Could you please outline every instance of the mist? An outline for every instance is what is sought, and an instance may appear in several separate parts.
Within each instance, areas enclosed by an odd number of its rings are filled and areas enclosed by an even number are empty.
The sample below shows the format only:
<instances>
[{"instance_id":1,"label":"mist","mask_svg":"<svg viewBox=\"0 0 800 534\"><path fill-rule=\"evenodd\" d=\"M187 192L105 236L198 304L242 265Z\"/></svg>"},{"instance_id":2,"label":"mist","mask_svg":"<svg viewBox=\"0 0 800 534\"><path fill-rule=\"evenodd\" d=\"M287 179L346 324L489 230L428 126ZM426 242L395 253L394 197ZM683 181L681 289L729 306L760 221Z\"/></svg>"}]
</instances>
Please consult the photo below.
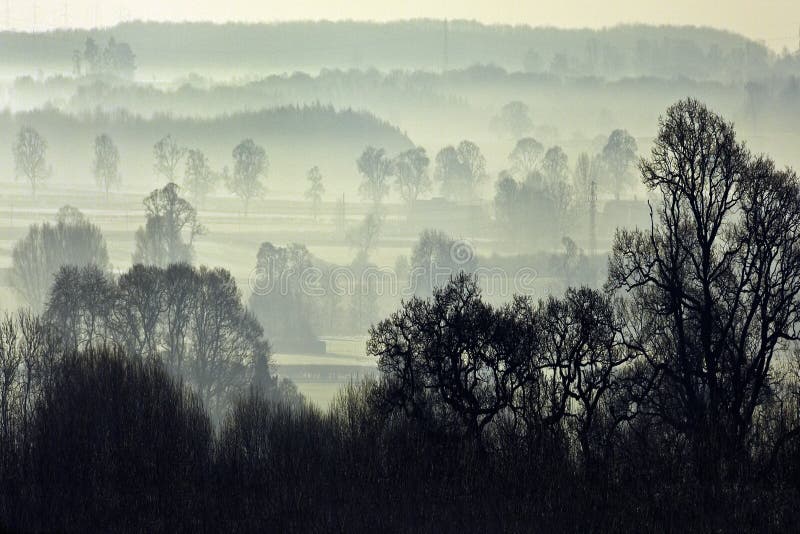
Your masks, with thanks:
<instances>
[{"instance_id":1,"label":"mist","mask_svg":"<svg viewBox=\"0 0 800 534\"><path fill-rule=\"evenodd\" d=\"M626 2L572 15L548 6L535 26L530 12L470 1L453 13L411 2L390 17L378 6L290 8L271 15L249 3L230 19L216 6L166 6L143 16L146 1L104 25L93 20L89 3L61 21L40 14L35 27L16 3L0 39L0 526L13 531L503 531L788 530L798 519L800 260L800 151L800 56L771 6L756 24L750 4L732 3L720 19L709 5L664 7Z\"/></svg>"}]
</instances>

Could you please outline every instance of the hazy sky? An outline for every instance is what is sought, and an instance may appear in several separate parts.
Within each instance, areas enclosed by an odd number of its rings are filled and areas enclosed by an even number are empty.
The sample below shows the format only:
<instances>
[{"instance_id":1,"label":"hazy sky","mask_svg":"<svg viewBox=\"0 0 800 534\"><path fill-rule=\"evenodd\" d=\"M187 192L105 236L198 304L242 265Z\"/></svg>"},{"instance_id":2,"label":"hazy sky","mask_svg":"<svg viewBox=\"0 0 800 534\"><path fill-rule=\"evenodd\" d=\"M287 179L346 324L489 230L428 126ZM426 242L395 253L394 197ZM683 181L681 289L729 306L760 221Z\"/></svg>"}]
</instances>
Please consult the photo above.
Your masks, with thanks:
<instances>
[{"instance_id":1,"label":"hazy sky","mask_svg":"<svg viewBox=\"0 0 800 534\"><path fill-rule=\"evenodd\" d=\"M17 29L48 29L67 25L84 27L98 25L112 25L121 20L139 19L158 20L264 21L306 19L334 19L385 20L423 17L476 19L484 22L556 26L561 27L602 27L621 23L640 22L662 24L697 24L732 30L761 41L778 50L785 46L793 50L798 48L800 21L800 0L474 0L445 1L427 0L350 0L346 1L312 0L123 0L0 0L0 25Z\"/></svg>"}]
</instances>

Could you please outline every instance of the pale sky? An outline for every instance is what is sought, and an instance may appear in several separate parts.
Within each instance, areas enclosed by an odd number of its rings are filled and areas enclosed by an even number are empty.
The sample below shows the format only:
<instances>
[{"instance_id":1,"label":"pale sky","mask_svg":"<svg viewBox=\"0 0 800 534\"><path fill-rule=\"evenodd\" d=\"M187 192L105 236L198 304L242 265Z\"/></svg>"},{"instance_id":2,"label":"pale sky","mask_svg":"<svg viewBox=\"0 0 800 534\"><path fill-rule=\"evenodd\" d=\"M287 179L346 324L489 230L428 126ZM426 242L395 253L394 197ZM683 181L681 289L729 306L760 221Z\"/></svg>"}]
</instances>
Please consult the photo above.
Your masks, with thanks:
<instances>
[{"instance_id":1,"label":"pale sky","mask_svg":"<svg viewBox=\"0 0 800 534\"><path fill-rule=\"evenodd\" d=\"M0 0L0 27L28 30L45 30L68 25L77 27L108 26L124 20L139 19L151 20L236 21L318 20L323 19L387 20L417 18L448 18L473 19L488 23L528 24L533 26L580 27L598 28L622 23L693 24L731 30L762 42L776 50L786 47L796 51L800 40L800 0L527 0L395 0L390 2L381 0L280 0L48 0Z\"/></svg>"}]
</instances>

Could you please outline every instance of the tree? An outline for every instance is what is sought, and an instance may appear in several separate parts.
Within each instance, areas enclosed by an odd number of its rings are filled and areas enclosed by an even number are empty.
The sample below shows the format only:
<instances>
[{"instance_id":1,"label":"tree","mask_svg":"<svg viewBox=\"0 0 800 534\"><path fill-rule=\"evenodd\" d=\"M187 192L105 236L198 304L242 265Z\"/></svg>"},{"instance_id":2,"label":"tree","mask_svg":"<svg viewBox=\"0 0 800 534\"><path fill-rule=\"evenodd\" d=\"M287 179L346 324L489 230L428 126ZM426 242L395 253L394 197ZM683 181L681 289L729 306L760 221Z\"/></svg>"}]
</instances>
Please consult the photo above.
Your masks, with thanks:
<instances>
[{"instance_id":1,"label":"tree","mask_svg":"<svg viewBox=\"0 0 800 534\"><path fill-rule=\"evenodd\" d=\"M654 421L688 443L693 469L706 488L714 492L721 481L735 476L747 454L756 415L770 398L779 379L774 363L787 341L796 340L800 306L800 249L797 245L800 232L800 182L792 170L777 170L769 159L752 157L736 139L734 127L697 100L688 99L671 106L659 123L659 130L650 158L640 163L644 184L661 197L649 229L617 231L610 264L609 287L625 294L627 324L625 337L629 350L635 351L646 364L640 388L648 393L640 402L641 411L652 415ZM775 443L782 447L785 436L800 432L787 429Z\"/></svg>"},{"instance_id":2,"label":"tree","mask_svg":"<svg viewBox=\"0 0 800 534\"><path fill-rule=\"evenodd\" d=\"M82 266L63 264L54 276L47 303L46 311L44 315L46 321L55 326L64 348L69 351L76 351L106 345L112 338L111 333L114 326L112 320L116 295L114 284L107 272L92 264Z\"/></svg>"},{"instance_id":3,"label":"tree","mask_svg":"<svg viewBox=\"0 0 800 534\"><path fill-rule=\"evenodd\" d=\"M410 281L415 293L419 295L431 295L434 289L444 285L461 272L472 273L477 266L477 262L474 251L468 242L456 240L439 230L426 229L422 232L412 250L411 259Z\"/></svg>"},{"instance_id":4,"label":"tree","mask_svg":"<svg viewBox=\"0 0 800 534\"><path fill-rule=\"evenodd\" d=\"M33 197L36 197L37 187L51 175L51 169L47 164L46 159L47 143L36 130L30 127L22 127L18 133L13 149L16 177L23 176L30 182Z\"/></svg>"},{"instance_id":5,"label":"tree","mask_svg":"<svg viewBox=\"0 0 800 534\"><path fill-rule=\"evenodd\" d=\"M376 245L379 237L382 226L382 218L377 213L368 213L358 225L350 229L347 233L347 239L356 250L356 256L353 263L358 266L365 266L368 262L369 255Z\"/></svg>"},{"instance_id":6,"label":"tree","mask_svg":"<svg viewBox=\"0 0 800 534\"><path fill-rule=\"evenodd\" d=\"M101 75L109 74L132 78L136 69L135 56L130 46L126 43L117 41L111 36L105 48L101 49L97 44L95 40L91 38L87 38L84 45L83 58L89 66L89 70L94 74Z\"/></svg>"},{"instance_id":7,"label":"tree","mask_svg":"<svg viewBox=\"0 0 800 534\"><path fill-rule=\"evenodd\" d=\"M93 173L99 186L105 191L106 199L108 199L110 188L117 186L121 181L121 177L119 171L119 151L110 136L105 133L95 138L94 153Z\"/></svg>"},{"instance_id":8,"label":"tree","mask_svg":"<svg viewBox=\"0 0 800 534\"><path fill-rule=\"evenodd\" d=\"M430 161L424 148L420 147L416 147L403 152L396 156L393 161L393 173L396 178L396 184L401 196L406 203L409 209L413 207L419 195L426 192L430 189L431 185L430 179L428 175L428 168Z\"/></svg>"},{"instance_id":9,"label":"tree","mask_svg":"<svg viewBox=\"0 0 800 534\"><path fill-rule=\"evenodd\" d=\"M509 157L511 168L518 179L524 181L531 173L537 169L540 160L544 152L544 146L535 139L528 137L519 139Z\"/></svg>"},{"instance_id":10,"label":"tree","mask_svg":"<svg viewBox=\"0 0 800 534\"><path fill-rule=\"evenodd\" d=\"M310 309L307 292L309 288L307 276L312 265L312 257L304 245L291 243L284 247L279 247L267 242L263 242L257 254L256 269L257 277L253 279L253 293L250 298L249 305L254 315L264 327L266 334L271 340L297 340L304 341L315 338L310 321Z\"/></svg>"},{"instance_id":11,"label":"tree","mask_svg":"<svg viewBox=\"0 0 800 534\"><path fill-rule=\"evenodd\" d=\"M384 149L367 146L357 161L358 171L362 174L363 178L359 188L359 192L364 199L372 201L376 206L380 204L389 191L389 184L388 180L392 172L392 168L391 161L386 157Z\"/></svg>"},{"instance_id":12,"label":"tree","mask_svg":"<svg viewBox=\"0 0 800 534\"><path fill-rule=\"evenodd\" d=\"M102 62L101 52L94 39L88 37L85 42L83 55L91 70L94 73L98 72L101 68Z\"/></svg>"},{"instance_id":13,"label":"tree","mask_svg":"<svg viewBox=\"0 0 800 534\"><path fill-rule=\"evenodd\" d=\"M81 52L79 49L75 49L73 52L72 62L73 60L73 73L75 77L81 77L83 73L83 57Z\"/></svg>"},{"instance_id":14,"label":"tree","mask_svg":"<svg viewBox=\"0 0 800 534\"><path fill-rule=\"evenodd\" d=\"M233 149L234 168L233 173L227 181L228 189L242 200L244 204L244 215L247 216L249 203L252 199L262 197L264 190L261 178L266 176L269 166L269 162L264 148L258 145L251 139L245 139Z\"/></svg>"},{"instance_id":15,"label":"tree","mask_svg":"<svg viewBox=\"0 0 800 534\"><path fill-rule=\"evenodd\" d=\"M219 176L210 167L207 159L203 152L197 149L192 149L187 152L184 180L184 187L191 193L195 203L202 205L208 195L215 187Z\"/></svg>"},{"instance_id":16,"label":"tree","mask_svg":"<svg viewBox=\"0 0 800 534\"><path fill-rule=\"evenodd\" d=\"M466 200L470 201L474 198L475 190L478 184L486 178L486 161L479 148L476 144L465 139L455 148L451 146L445 147L437 154L435 179L440 182L442 193L450 199Z\"/></svg>"},{"instance_id":17,"label":"tree","mask_svg":"<svg viewBox=\"0 0 800 534\"><path fill-rule=\"evenodd\" d=\"M495 186L495 218L504 228L505 232L512 237L512 241L516 242L516 240L522 212L521 205L522 207L523 184L519 183L508 171L502 171L499 176Z\"/></svg>"},{"instance_id":18,"label":"tree","mask_svg":"<svg viewBox=\"0 0 800 534\"><path fill-rule=\"evenodd\" d=\"M62 265L83 266L93 264L104 270L108 269L109 261L106 243L100 228L93 224L76 209L66 206L59 211L55 224L47 223L31 226L26 236L15 244L12 253L12 265L10 275L10 284L19 292L34 311L39 312L45 304L54 276Z\"/></svg>"},{"instance_id":19,"label":"tree","mask_svg":"<svg viewBox=\"0 0 800 534\"><path fill-rule=\"evenodd\" d=\"M629 171L632 164L636 161L637 145L635 139L625 130L617 129L611 133L605 146L602 152L603 159L611 175L612 183L612 188L616 199L619 200L623 188L630 184L632 177Z\"/></svg>"},{"instance_id":20,"label":"tree","mask_svg":"<svg viewBox=\"0 0 800 534\"><path fill-rule=\"evenodd\" d=\"M507 133L514 139L518 139L530 132L533 128L533 123L530 117L530 111L527 105L520 101L512 101L503 106L498 115L491 120L491 127L500 133Z\"/></svg>"},{"instance_id":21,"label":"tree","mask_svg":"<svg viewBox=\"0 0 800 534\"><path fill-rule=\"evenodd\" d=\"M194 268L185 264L173 264L165 269L137 264L114 280L90 266L80 269L73 266L63 267L56 275L45 316L69 352L82 348L109 346L121 347L130 358L143 361L162 361L168 369L200 395L205 405L218 421L231 400L244 393L249 385L268 386L276 385L269 371L270 348L257 321L244 307L235 281L228 271L221 269Z\"/></svg>"},{"instance_id":22,"label":"tree","mask_svg":"<svg viewBox=\"0 0 800 534\"><path fill-rule=\"evenodd\" d=\"M191 263L193 256L193 240L205 231L198 222L195 208L186 200L179 195L179 187L173 183L169 183L162 189L153 191L143 202L145 208L146 224L137 231L135 236L136 246L132 262L163 267L173 263Z\"/></svg>"},{"instance_id":23,"label":"tree","mask_svg":"<svg viewBox=\"0 0 800 534\"><path fill-rule=\"evenodd\" d=\"M560 146L555 146L548 149L544 157L541 165L543 174L546 184L554 184L566 182L569 174L568 157Z\"/></svg>"},{"instance_id":24,"label":"tree","mask_svg":"<svg viewBox=\"0 0 800 534\"><path fill-rule=\"evenodd\" d=\"M548 184L545 189L545 194L548 201L551 205L554 218L556 237L564 237L575 220L576 200L574 187L566 181L556 181Z\"/></svg>"},{"instance_id":25,"label":"tree","mask_svg":"<svg viewBox=\"0 0 800 534\"><path fill-rule=\"evenodd\" d=\"M309 183L309 187L304 196L311 201L314 220L317 220L319 210L325 189L322 183L322 175L318 167L314 166L307 172L307 180Z\"/></svg>"},{"instance_id":26,"label":"tree","mask_svg":"<svg viewBox=\"0 0 800 534\"><path fill-rule=\"evenodd\" d=\"M198 488L210 465L215 432L201 401L165 371L158 361L140 361L129 358L119 350L103 348L61 357L49 385L42 391L26 445L29 478L27 482L36 496L36 505L48 511L29 524L32 530L57 531L67 524L76 530L111 529L122 522L128 525L163 524L178 528L180 518L203 515L205 498ZM171 518L154 510L153 502L170 508Z\"/></svg>"},{"instance_id":27,"label":"tree","mask_svg":"<svg viewBox=\"0 0 800 534\"><path fill-rule=\"evenodd\" d=\"M172 136L168 134L157 142L153 147L154 163L154 168L155 172L163 177L167 183L175 182L176 176L176 170L181 160L186 153L186 149L180 147ZM187 169L190 164L187 160Z\"/></svg>"},{"instance_id":28,"label":"tree","mask_svg":"<svg viewBox=\"0 0 800 534\"><path fill-rule=\"evenodd\" d=\"M239 291L231 274L227 270L200 268L197 273L196 306L192 309L190 336L193 358L189 365L189 380L215 418L220 421L228 402L236 395L243 393L251 377L247 370L252 371L254 362L268 359L269 345L263 338L263 330L254 317L242 305Z\"/></svg>"}]
</instances>

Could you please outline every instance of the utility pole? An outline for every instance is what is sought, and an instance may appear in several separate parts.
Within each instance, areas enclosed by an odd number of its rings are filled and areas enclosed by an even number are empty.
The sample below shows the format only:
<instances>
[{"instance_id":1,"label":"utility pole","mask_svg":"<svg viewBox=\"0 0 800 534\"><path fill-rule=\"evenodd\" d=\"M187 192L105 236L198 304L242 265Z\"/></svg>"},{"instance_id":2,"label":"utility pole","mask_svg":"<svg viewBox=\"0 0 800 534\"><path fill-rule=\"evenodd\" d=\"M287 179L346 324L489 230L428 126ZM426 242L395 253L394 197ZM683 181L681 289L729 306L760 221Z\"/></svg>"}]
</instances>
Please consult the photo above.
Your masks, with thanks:
<instances>
[{"instance_id":1,"label":"utility pole","mask_svg":"<svg viewBox=\"0 0 800 534\"><path fill-rule=\"evenodd\" d=\"M596 238L596 217L597 205L596 182L593 180L590 185L589 197L588 201L589 205L589 251L590 255L594 255L597 249Z\"/></svg>"},{"instance_id":2,"label":"utility pole","mask_svg":"<svg viewBox=\"0 0 800 534\"><path fill-rule=\"evenodd\" d=\"M33 32L35 33L37 29L37 7L36 0L32 0L33 18Z\"/></svg>"}]
</instances>

